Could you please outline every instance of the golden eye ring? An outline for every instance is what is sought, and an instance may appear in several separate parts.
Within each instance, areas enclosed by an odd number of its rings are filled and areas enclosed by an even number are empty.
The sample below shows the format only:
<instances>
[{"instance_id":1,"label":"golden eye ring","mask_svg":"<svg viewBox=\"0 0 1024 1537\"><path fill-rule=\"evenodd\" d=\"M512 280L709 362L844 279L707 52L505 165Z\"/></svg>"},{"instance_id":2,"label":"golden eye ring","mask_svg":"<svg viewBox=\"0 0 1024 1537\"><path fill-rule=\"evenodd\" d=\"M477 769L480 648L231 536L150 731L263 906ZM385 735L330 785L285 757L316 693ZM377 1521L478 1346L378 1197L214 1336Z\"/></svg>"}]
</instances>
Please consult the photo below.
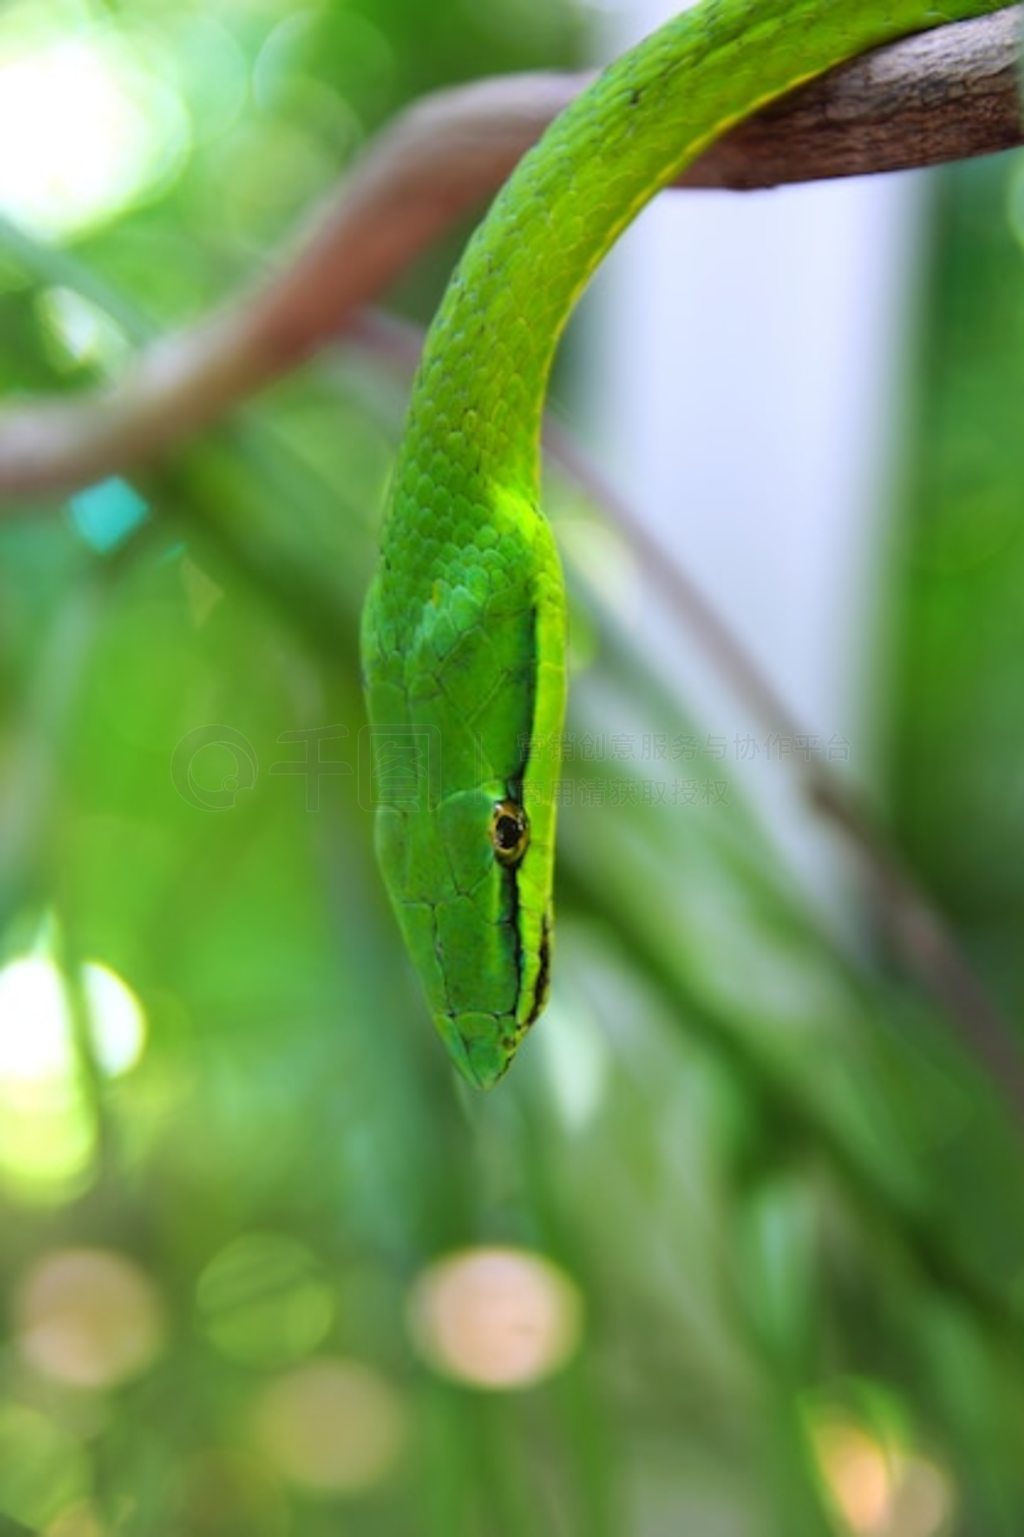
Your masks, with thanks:
<instances>
[{"instance_id":1,"label":"golden eye ring","mask_svg":"<svg viewBox=\"0 0 1024 1537\"><path fill-rule=\"evenodd\" d=\"M495 855L499 862L508 867L516 866L522 858L529 843L529 821L523 808L513 801L504 800L495 804L492 815L490 834Z\"/></svg>"}]
</instances>

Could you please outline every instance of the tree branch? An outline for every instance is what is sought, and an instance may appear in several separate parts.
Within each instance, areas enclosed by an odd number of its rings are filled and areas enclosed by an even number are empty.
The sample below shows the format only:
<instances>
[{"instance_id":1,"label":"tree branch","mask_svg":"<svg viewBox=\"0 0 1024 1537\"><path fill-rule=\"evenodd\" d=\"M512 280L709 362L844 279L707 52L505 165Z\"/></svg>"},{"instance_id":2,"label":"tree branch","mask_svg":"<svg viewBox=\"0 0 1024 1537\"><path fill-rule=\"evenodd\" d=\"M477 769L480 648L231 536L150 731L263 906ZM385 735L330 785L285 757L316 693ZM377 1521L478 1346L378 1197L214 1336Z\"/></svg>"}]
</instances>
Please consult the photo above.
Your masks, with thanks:
<instances>
[{"instance_id":1,"label":"tree branch","mask_svg":"<svg viewBox=\"0 0 1024 1537\"><path fill-rule=\"evenodd\" d=\"M734 129L694 165L683 179L686 185L750 190L783 184L924 167L1009 149L1024 141L1020 84L1024 7L1015 4L990 15L938 28L869 53L817 80Z\"/></svg>"},{"instance_id":2,"label":"tree branch","mask_svg":"<svg viewBox=\"0 0 1024 1537\"><path fill-rule=\"evenodd\" d=\"M380 295L428 244L499 185L552 119L587 82L582 76L535 74L499 78L435 94L409 107L376 139L273 275L196 326L147 348L117 384L72 401L47 399L0 416L0 498L71 488L148 462L299 363L342 328L358 308ZM930 164L1010 147L1022 141L1017 79L1021 6L946 27L878 50L832 73L730 133L685 173L683 185L742 189Z\"/></svg>"}]
</instances>

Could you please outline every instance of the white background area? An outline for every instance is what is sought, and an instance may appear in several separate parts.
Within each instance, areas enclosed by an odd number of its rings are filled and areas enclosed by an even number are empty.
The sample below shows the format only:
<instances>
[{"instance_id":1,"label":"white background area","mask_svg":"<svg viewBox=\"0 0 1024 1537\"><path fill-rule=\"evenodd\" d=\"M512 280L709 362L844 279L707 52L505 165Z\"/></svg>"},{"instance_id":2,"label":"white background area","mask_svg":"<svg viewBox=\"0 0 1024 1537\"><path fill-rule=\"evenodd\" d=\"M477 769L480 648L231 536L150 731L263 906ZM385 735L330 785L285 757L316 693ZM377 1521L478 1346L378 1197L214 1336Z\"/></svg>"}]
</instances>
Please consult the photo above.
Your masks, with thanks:
<instances>
[{"instance_id":1,"label":"white background area","mask_svg":"<svg viewBox=\"0 0 1024 1537\"><path fill-rule=\"evenodd\" d=\"M870 782L876 730L871 691L887 673L879 628L894 414L899 406L922 179L907 175L846 181L760 193L680 192L661 195L624 237L603 267L590 315L596 327L590 390L591 451L607 476L722 613L810 733L849 741L849 759L838 768ZM842 901L836 850L792 793L792 773L783 765L731 762L730 768L761 804L772 829L821 896ZM721 687L692 642L641 602L637 622L672 652L671 674L698 711L700 725L729 736L759 728ZM608 8L605 53L611 57L678 10L672 0L625 0Z\"/></svg>"}]
</instances>

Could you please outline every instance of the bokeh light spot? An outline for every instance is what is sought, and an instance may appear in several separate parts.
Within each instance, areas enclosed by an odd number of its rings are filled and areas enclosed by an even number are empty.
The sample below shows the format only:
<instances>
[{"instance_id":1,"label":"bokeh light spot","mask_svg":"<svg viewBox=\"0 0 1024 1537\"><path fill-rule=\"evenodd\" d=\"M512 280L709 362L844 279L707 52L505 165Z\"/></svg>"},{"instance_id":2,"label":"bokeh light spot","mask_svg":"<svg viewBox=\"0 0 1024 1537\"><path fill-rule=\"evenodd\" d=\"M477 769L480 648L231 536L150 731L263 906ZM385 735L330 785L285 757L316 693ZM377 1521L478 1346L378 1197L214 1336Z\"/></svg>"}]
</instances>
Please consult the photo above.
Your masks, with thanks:
<instances>
[{"instance_id":1,"label":"bokeh light spot","mask_svg":"<svg viewBox=\"0 0 1024 1537\"><path fill-rule=\"evenodd\" d=\"M0 22L0 142L18 145L18 153L5 155L0 163L0 211L49 236L67 235L89 227L168 179L184 162L190 145L189 122L179 99L116 30L82 26L81 12L61 15L59 6L50 20L13 16L6 27Z\"/></svg>"},{"instance_id":2,"label":"bokeh light spot","mask_svg":"<svg viewBox=\"0 0 1024 1537\"><path fill-rule=\"evenodd\" d=\"M309 1355L324 1340L334 1317L334 1297L313 1254L303 1245L283 1235L256 1232L234 1241L214 1257L199 1278L197 1294L206 1334L217 1349L229 1359L252 1366L283 1366Z\"/></svg>"},{"instance_id":3,"label":"bokeh light spot","mask_svg":"<svg viewBox=\"0 0 1024 1537\"><path fill-rule=\"evenodd\" d=\"M31 1200L57 1201L82 1189L91 1176L96 1146L96 1128L94 1110L85 1092L74 1050L70 1013L60 973L45 955L18 957L0 971L0 1172L6 1184Z\"/></svg>"},{"instance_id":4,"label":"bokeh light spot","mask_svg":"<svg viewBox=\"0 0 1024 1537\"><path fill-rule=\"evenodd\" d=\"M408 1314L413 1341L426 1360L441 1374L486 1389L526 1388L562 1367L578 1346L582 1327L582 1302L578 1289L562 1270L541 1256L513 1248L494 1247L469 1250L450 1256L430 1266L416 1282L410 1295Z\"/></svg>"},{"instance_id":5,"label":"bokeh light spot","mask_svg":"<svg viewBox=\"0 0 1024 1537\"><path fill-rule=\"evenodd\" d=\"M97 1389L113 1387L143 1373L160 1353L164 1337L163 1307L153 1283L134 1261L111 1251L96 1249L68 1249L48 1254L24 1276L15 1300L15 1324L18 1347L26 1362L46 1376L75 1387Z\"/></svg>"},{"instance_id":6,"label":"bokeh light spot","mask_svg":"<svg viewBox=\"0 0 1024 1537\"><path fill-rule=\"evenodd\" d=\"M137 1063L142 1053L146 1032L145 1016L137 998L121 978L107 966L91 960L83 966L83 984L89 1011L89 1021L98 1065L109 1076L118 1076L127 1072Z\"/></svg>"},{"instance_id":7,"label":"bokeh light spot","mask_svg":"<svg viewBox=\"0 0 1024 1537\"><path fill-rule=\"evenodd\" d=\"M60 975L51 962L43 957L30 956L14 960L0 971L0 1076L16 1081L31 1082L59 1076L66 1071L69 1058L70 1027L69 1012Z\"/></svg>"},{"instance_id":8,"label":"bokeh light spot","mask_svg":"<svg viewBox=\"0 0 1024 1537\"><path fill-rule=\"evenodd\" d=\"M816 1464L829 1501L843 1529L855 1537L939 1537L948 1530L954 1504L952 1483L940 1467L924 1458L887 1445L853 1420L830 1412L811 1426L811 1443Z\"/></svg>"},{"instance_id":9,"label":"bokeh light spot","mask_svg":"<svg viewBox=\"0 0 1024 1537\"><path fill-rule=\"evenodd\" d=\"M41 292L36 301L36 308L45 331L54 344L51 349L59 367L66 367L68 362L78 365L91 365L107 369L123 363L129 355L130 345L123 329L109 313L84 295L70 288L55 286Z\"/></svg>"},{"instance_id":10,"label":"bokeh light spot","mask_svg":"<svg viewBox=\"0 0 1024 1537\"><path fill-rule=\"evenodd\" d=\"M255 1407L255 1431L262 1448L284 1477L307 1490L338 1494L359 1492L375 1485L390 1471L400 1451L404 1433L404 1413L399 1397L380 1372L356 1361L324 1358L282 1374L264 1390Z\"/></svg>"},{"instance_id":11,"label":"bokeh light spot","mask_svg":"<svg viewBox=\"0 0 1024 1537\"><path fill-rule=\"evenodd\" d=\"M939 1537L951 1528L955 1503L952 1481L942 1468L924 1458L908 1457L899 1459L890 1533L884 1537Z\"/></svg>"},{"instance_id":12,"label":"bokeh light spot","mask_svg":"<svg viewBox=\"0 0 1024 1537\"><path fill-rule=\"evenodd\" d=\"M80 1445L45 1415L17 1404L0 1404L0 1513L32 1530L40 1529L72 1501L86 1492L89 1480L88 1464Z\"/></svg>"},{"instance_id":13,"label":"bokeh light spot","mask_svg":"<svg viewBox=\"0 0 1024 1537\"><path fill-rule=\"evenodd\" d=\"M873 1534L880 1529L890 1510L892 1497L892 1468L884 1447L856 1425L836 1419L823 1421L814 1428L813 1441L817 1462L828 1493L839 1514L852 1532L859 1534Z\"/></svg>"},{"instance_id":14,"label":"bokeh light spot","mask_svg":"<svg viewBox=\"0 0 1024 1537\"><path fill-rule=\"evenodd\" d=\"M65 1507L45 1529L43 1537L105 1537L106 1529L92 1503L86 1500L79 1500Z\"/></svg>"},{"instance_id":15,"label":"bokeh light spot","mask_svg":"<svg viewBox=\"0 0 1024 1537\"><path fill-rule=\"evenodd\" d=\"M249 87L247 58L232 33L217 16L197 9L192 11L182 9L174 22L173 37L178 90L188 107L195 139L207 144L229 130L242 114L246 104Z\"/></svg>"},{"instance_id":16,"label":"bokeh light spot","mask_svg":"<svg viewBox=\"0 0 1024 1537\"><path fill-rule=\"evenodd\" d=\"M37 1083L66 1077L73 1072L75 1059L71 1014L64 981L54 961L43 953L16 958L0 971L0 1078L16 1082ZM82 985L88 1012L89 1026L98 1065L111 1076L127 1072L140 1058L145 1038L145 1019L140 1003L128 987L109 967L91 960L82 967Z\"/></svg>"}]
</instances>

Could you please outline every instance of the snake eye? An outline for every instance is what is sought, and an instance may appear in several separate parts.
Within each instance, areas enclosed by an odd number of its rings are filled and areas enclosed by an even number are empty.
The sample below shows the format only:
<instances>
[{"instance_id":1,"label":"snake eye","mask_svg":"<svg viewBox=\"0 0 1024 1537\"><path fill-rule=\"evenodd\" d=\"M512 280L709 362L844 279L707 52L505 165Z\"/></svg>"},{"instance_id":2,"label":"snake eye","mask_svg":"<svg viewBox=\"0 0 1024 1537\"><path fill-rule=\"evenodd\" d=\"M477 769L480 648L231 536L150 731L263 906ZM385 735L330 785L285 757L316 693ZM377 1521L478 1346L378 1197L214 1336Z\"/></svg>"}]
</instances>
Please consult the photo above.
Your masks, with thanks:
<instances>
[{"instance_id":1,"label":"snake eye","mask_svg":"<svg viewBox=\"0 0 1024 1537\"><path fill-rule=\"evenodd\" d=\"M529 821L522 807L511 801L501 801L494 806L491 825L491 839L497 859L504 865L511 866L519 862L529 844Z\"/></svg>"}]
</instances>

